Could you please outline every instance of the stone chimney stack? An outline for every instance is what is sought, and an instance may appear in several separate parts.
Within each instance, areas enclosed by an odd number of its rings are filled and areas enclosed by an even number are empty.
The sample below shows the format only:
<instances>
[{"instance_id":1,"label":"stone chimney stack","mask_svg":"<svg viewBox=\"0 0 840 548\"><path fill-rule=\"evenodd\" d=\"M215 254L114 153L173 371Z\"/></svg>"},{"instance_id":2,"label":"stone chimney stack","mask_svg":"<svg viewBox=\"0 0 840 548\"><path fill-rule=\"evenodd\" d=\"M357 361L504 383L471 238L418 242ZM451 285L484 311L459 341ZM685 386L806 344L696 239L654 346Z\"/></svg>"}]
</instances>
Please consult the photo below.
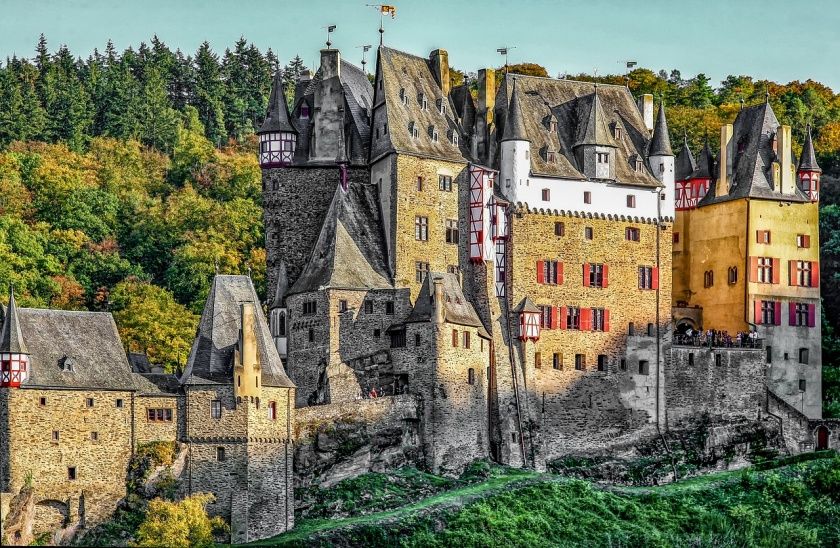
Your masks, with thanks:
<instances>
[{"instance_id":1,"label":"stone chimney stack","mask_svg":"<svg viewBox=\"0 0 840 548\"><path fill-rule=\"evenodd\" d=\"M433 73L441 88L444 97L448 97L450 90L450 76L448 58L448 52L443 49L436 49L431 52L429 57Z\"/></svg>"},{"instance_id":2,"label":"stone chimney stack","mask_svg":"<svg viewBox=\"0 0 840 548\"><path fill-rule=\"evenodd\" d=\"M321 59L320 69L321 67L322 80L326 80L330 78L340 76L340 52L336 49L324 49L320 51Z\"/></svg>"},{"instance_id":3,"label":"stone chimney stack","mask_svg":"<svg viewBox=\"0 0 840 548\"><path fill-rule=\"evenodd\" d=\"M445 317L445 311L444 292L443 288L444 280L441 278L432 278L432 289L434 297L433 308L433 322L439 324L444 323Z\"/></svg>"},{"instance_id":4,"label":"stone chimney stack","mask_svg":"<svg viewBox=\"0 0 840 548\"><path fill-rule=\"evenodd\" d=\"M777 149L776 156L780 167L779 178L779 185L776 190L780 191L782 194L791 195L795 194L796 185L795 187L794 169L792 159L791 145L792 141L791 134L791 127L788 125L781 125L777 130L776 138L777 140Z\"/></svg>"},{"instance_id":5,"label":"stone chimney stack","mask_svg":"<svg viewBox=\"0 0 840 548\"><path fill-rule=\"evenodd\" d=\"M476 131L475 138L477 142L477 156L485 161L489 161L490 149L490 129L494 123L494 113L496 92L495 77L495 69L491 68L487 68L478 70L478 101L476 117Z\"/></svg>"},{"instance_id":6,"label":"stone chimney stack","mask_svg":"<svg viewBox=\"0 0 840 548\"><path fill-rule=\"evenodd\" d=\"M734 150L733 135L733 124L726 124L721 127L720 140L720 151L718 161L719 172L715 190L715 197L727 196L731 181Z\"/></svg>"},{"instance_id":7,"label":"stone chimney stack","mask_svg":"<svg viewBox=\"0 0 840 548\"><path fill-rule=\"evenodd\" d=\"M654 127L654 109L653 94L645 94L638 98L638 106L639 110L642 115L645 126L649 131L652 131Z\"/></svg>"},{"instance_id":8,"label":"stone chimney stack","mask_svg":"<svg viewBox=\"0 0 840 548\"><path fill-rule=\"evenodd\" d=\"M258 356L255 323L255 317L256 309L253 303L248 302L240 304L240 337L234 363L234 388L236 397L259 397L261 392L259 384L261 369Z\"/></svg>"}]
</instances>

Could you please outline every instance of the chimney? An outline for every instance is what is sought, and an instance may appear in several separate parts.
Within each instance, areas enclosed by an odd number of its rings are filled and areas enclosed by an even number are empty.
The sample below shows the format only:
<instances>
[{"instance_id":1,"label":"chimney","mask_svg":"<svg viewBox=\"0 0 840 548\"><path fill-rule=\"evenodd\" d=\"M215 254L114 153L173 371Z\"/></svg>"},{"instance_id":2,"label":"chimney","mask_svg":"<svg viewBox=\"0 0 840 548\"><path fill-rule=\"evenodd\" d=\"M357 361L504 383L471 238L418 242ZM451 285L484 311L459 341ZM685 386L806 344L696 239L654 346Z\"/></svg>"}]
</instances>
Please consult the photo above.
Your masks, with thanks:
<instances>
[{"instance_id":1,"label":"chimney","mask_svg":"<svg viewBox=\"0 0 840 548\"><path fill-rule=\"evenodd\" d=\"M448 52L443 49L436 49L431 52L429 57L433 73L440 86L444 97L448 97L450 90L450 77L448 59Z\"/></svg>"},{"instance_id":2,"label":"chimney","mask_svg":"<svg viewBox=\"0 0 840 548\"><path fill-rule=\"evenodd\" d=\"M727 196L732 172L733 154L733 128L732 124L726 124L721 127L720 140L720 151L718 161L719 172L715 190L715 197Z\"/></svg>"},{"instance_id":3,"label":"chimney","mask_svg":"<svg viewBox=\"0 0 840 548\"><path fill-rule=\"evenodd\" d=\"M653 94L645 94L638 98L638 106L639 110L642 115L645 126L649 131L652 131L654 127L654 111Z\"/></svg>"},{"instance_id":4,"label":"chimney","mask_svg":"<svg viewBox=\"0 0 840 548\"><path fill-rule=\"evenodd\" d=\"M444 282L442 278L436 278L438 277L432 279L434 300L433 307L433 322L439 324L443 323L445 319L445 307L443 286Z\"/></svg>"},{"instance_id":5,"label":"chimney","mask_svg":"<svg viewBox=\"0 0 840 548\"><path fill-rule=\"evenodd\" d=\"M795 194L795 182L794 178L791 148L791 127L788 125L781 125L777 130L776 138L777 140L777 160L780 165L780 177L779 186L774 189L784 194L789 195Z\"/></svg>"},{"instance_id":6,"label":"chimney","mask_svg":"<svg viewBox=\"0 0 840 548\"><path fill-rule=\"evenodd\" d=\"M324 49L320 51L321 57L320 67L322 80L326 80L330 78L340 76L340 52L336 49Z\"/></svg>"},{"instance_id":7,"label":"chimney","mask_svg":"<svg viewBox=\"0 0 840 548\"><path fill-rule=\"evenodd\" d=\"M258 382L260 375L260 365L258 360L255 321L255 307L253 303L248 302L240 304L240 337L237 351L235 357L234 367L235 383L235 396L260 396L260 390Z\"/></svg>"},{"instance_id":8,"label":"chimney","mask_svg":"<svg viewBox=\"0 0 840 548\"><path fill-rule=\"evenodd\" d=\"M478 70L478 100L476 116L476 125L474 138L476 142L477 156L485 161L489 163L491 154L490 150L491 146L491 140L490 129L493 125L494 121L494 113L496 92L495 77L495 69L491 68L486 68Z\"/></svg>"}]
</instances>

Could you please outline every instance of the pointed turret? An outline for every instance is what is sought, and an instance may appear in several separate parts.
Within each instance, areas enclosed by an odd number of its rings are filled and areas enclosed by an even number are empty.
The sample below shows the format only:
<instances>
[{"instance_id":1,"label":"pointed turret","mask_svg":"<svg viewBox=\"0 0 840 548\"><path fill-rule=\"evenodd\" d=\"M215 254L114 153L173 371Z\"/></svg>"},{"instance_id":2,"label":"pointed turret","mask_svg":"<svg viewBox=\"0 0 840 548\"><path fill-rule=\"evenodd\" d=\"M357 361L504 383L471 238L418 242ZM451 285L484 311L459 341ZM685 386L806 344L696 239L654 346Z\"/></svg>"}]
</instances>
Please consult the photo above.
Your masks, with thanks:
<instances>
[{"instance_id":1,"label":"pointed turret","mask_svg":"<svg viewBox=\"0 0 840 548\"><path fill-rule=\"evenodd\" d=\"M652 137L649 152L649 156L673 156L665 113L664 101L660 102L659 110Z\"/></svg>"},{"instance_id":2,"label":"pointed turret","mask_svg":"<svg viewBox=\"0 0 840 548\"><path fill-rule=\"evenodd\" d=\"M578 136L577 140L574 146L575 148L586 145L617 147L605 118L604 109L598 96L597 84L595 84L594 92L589 111L586 117L586 123L579 127Z\"/></svg>"},{"instance_id":3,"label":"pointed turret","mask_svg":"<svg viewBox=\"0 0 840 548\"><path fill-rule=\"evenodd\" d=\"M514 78L509 108L503 134L502 141L510 141L514 140L523 141L528 141L525 128L523 115L519 101L516 85L516 79Z\"/></svg>"},{"instance_id":4,"label":"pointed turret","mask_svg":"<svg viewBox=\"0 0 840 548\"><path fill-rule=\"evenodd\" d=\"M805 140L797 171L799 189L805 193L813 203L819 200L821 169L817 163L811 135L810 124L806 129L806 133Z\"/></svg>"},{"instance_id":5,"label":"pointed turret","mask_svg":"<svg viewBox=\"0 0 840 548\"><path fill-rule=\"evenodd\" d=\"M5 315L2 332L0 336L0 352L7 353L18 353L27 354L28 352L24 341L22 335L18 318L17 310L13 286L10 286L9 303Z\"/></svg>"},{"instance_id":6,"label":"pointed turret","mask_svg":"<svg viewBox=\"0 0 840 548\"><path fill-rule=\"evenodd\" d=\"M282 77L278 71L275 77L270 96L267 114L257 133L260 141L259 162L262 168L285 166L292 163L297 143L297 131L290 121L290 117L286 103L283 87Z\"/></svg>"},{"instance_id":7,"label":"pointed turret","mask_svg":"<svg viewBox=\"0 0 840 548\"><path fill-rule=\"evenodd\" d=\"M695 169L690 175L690 178L695 179L711 179L712 177L714 164L714 156L710 147L709 144L708 138L705 138L704 147L699 156L697 162Z\"/></svg>"},{"instance_id":8,"label":"pointed turret","mask_svg":"<svg viewBox=\"0 0 840 548\"><path fill-rule=\"evenodd\" d=\"M675 167L675 181L684 181L690 178L691 174L695 171L697 167L695 159L691 151L687 138L687 134L684 134L684 139L683 146L676 158Z\"/></svg>"},{"instance_id":9,"label":"pointed turret","mask_svg":"<svg viewBox=\"0 0 840 548\"><path fill-rule=\"evenodd\" d=\"M257 134L272 132L290 132L297 133L297 131L291 123L283 89L284 88L280 71L275 74L274 82L271 89L266 117L257 132Z\"/></svg>"},{"instance_id":10,"label":"pointed turret","mask_svg":"<svg viewBox=\"0 0 840 548\"><path fill-rule=\"evenodd\" d=\"M817 162L813 145L810 125L807 125L805 139L798 167L798 171L810 171L823 172Z\"/></svg>"}]
</instances>

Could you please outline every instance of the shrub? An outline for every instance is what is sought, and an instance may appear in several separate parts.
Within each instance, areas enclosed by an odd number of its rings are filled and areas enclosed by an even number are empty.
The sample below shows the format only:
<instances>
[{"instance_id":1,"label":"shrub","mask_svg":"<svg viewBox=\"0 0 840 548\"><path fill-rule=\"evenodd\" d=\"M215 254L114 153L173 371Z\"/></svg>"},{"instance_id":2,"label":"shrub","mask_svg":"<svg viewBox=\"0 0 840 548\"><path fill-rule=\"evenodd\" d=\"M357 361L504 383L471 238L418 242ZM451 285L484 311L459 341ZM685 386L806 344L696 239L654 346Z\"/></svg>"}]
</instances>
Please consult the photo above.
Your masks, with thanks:
<instances>
[{"instance_id":1,"label":"shrub","mask_svg":"<svg viewBox=\"0 0 840 548\"><path fill-rule=\"evenodd\" d=\"M215 535L226 532L228 528L221 517L210 518L206 511L206 505L215 499L211 494L199 493L178 502L172 502L156 499L150 502L145 519L138 529L136 539L131 545L141 547L200 548L215 546Z\"/></svg>"}]
</instances>

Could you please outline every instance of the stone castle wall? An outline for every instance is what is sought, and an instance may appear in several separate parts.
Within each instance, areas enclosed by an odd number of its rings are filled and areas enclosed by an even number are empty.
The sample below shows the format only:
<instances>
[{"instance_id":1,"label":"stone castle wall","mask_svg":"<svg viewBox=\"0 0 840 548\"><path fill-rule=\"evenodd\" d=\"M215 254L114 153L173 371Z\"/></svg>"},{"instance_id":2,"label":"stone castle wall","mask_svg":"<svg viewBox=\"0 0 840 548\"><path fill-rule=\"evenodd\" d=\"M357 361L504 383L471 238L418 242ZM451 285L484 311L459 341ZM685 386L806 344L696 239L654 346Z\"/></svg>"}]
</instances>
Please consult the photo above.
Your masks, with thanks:
<instances>
[{"instance_id":1,"label":"stone castle wall","mask_svg":"<svg viewBox=\"0 0 840 548\"><path fill-rule=\"evenodd\" d=\"M135 440L137 444L155 441L176 441L180 436L182 420L180 406L182 399L175 395L167 396L135 396L136 413L134 420ZM167 421L149 420L148 409L164 409L171 410L173 420Z\"/></svg>"}]
</instances>

